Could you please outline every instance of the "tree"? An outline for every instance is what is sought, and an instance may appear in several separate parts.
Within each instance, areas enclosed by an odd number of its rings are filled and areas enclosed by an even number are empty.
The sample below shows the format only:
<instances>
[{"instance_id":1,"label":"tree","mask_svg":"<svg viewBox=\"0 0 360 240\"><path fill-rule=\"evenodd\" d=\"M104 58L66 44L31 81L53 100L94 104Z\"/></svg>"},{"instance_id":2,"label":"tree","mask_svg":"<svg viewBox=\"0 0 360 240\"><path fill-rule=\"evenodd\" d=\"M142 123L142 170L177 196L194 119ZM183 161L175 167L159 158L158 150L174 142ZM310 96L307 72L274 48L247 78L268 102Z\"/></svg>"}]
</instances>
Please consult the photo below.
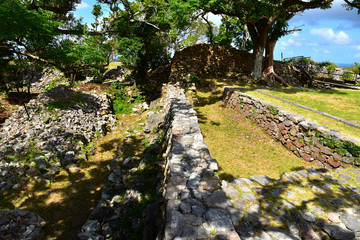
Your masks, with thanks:
<instances>
[{"instance_id":1,"label":"tree","mask_svg":"<svg viewBox=\"0 0 360 240\"><path fill-rule=\"evenodd\" d=\"M360 14L360 0L344 0L346 4L345 5L347 8L347 10L352 10L353 8L357 8L358 10L358 14Z\"/></svg>"},{"instance_id":2,"label":"tree","mask_svg":"<svg viewBox=\"0 0 360 240\"><path fill-rule=\"evenodd\" d=\"M237 18L244 21L249 31L253 45L253 53L254 63L252 72L255 79L258 79L262 77L263 66L262 66L264 50L265 50L267 39L270 32L274 25L278 22L283 22L296 14L312 8L328 8L333 0L312 0L308 1L294 0L282 0L278 1L270 0L262 0L258 1L250 0L217 0L211 1L199 0L199 5L206 11L216 14L223 14L228 16Z\"/></svg>"},{"instance_id":3,"label":"tree","mask_svg":"<svg viewBox=\"0 0 360 240\"><path fill-rule=\"evenodd\" d=\"M215 43L219 45L232 46L234 46L239 49L242 50L250 51L252 48L252 43L249 38L247 28L245 24L243 24L243 21L235 17L231 17L224 15L221 20L222 22L219 28L219 32L217 36L215 38Z\"/></svg>"},{"instance_id":4,"label":"tree","mask_svg":"<svg viewBox=\"0 0 360 240\"><path fill-rule=\"evenodd\" d=\"M95 5L92 13L95 17L94 31L92 32L72 15L69 11L74 10L76 5L80 0L65 1L61 0L44 1L40 0L34 1L5 0L0 6L0 17L4 20L4 24L0 24L0 48L1 62L5 64L0 70L2 75L10 80L18 80L20 85L22 77L12 78L10 72L22 73L25 71L13 71L16 67L21 68L20 62L24 62L35 61L44 65L52 65L63 71L65 75L70 81L70 85L73 85L75 78L85 71L89 70L98 75L104 70L104 66L108 64L111 50L106 37L96 31L99 24L99 17L102 13L99 5Z\"/></svg>"}]
</instances>

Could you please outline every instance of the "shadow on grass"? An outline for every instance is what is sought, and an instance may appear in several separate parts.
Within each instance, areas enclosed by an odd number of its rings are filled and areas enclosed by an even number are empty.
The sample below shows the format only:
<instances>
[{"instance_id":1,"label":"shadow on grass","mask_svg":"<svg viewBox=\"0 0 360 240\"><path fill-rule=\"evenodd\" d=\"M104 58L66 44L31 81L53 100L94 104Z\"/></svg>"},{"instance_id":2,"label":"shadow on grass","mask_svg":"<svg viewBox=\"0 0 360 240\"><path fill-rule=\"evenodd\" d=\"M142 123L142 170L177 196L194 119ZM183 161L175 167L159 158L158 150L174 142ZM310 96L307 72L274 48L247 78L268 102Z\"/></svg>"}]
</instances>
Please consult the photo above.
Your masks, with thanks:
<instances>
[{"instance_id":1,"label":"shadow on grass","mask_svg":"<svg viewBox=\"0 0 360 240\"><path fill-rule=\"evenodd\" d=\"M82 168L82 172L71 174L63 170L55 179L53 183L47 184L39 182L28 185L26 189L20 192L9 192L3 196L2 203L2 208L7 208L11 209L15 206L10 202L14 198L14 194L18 197L24 198L21 204L17 207L35 212L45 219L47 223L44 229L44 239L77 239L77 234L86 220L91 210L96 204L100 197L100 189L106 178L105 171L105 167L111 159L103 161L89 163L86 168ZM84 171L87 171L90 176L86 177Z\"/></svg>"}]
</instances>

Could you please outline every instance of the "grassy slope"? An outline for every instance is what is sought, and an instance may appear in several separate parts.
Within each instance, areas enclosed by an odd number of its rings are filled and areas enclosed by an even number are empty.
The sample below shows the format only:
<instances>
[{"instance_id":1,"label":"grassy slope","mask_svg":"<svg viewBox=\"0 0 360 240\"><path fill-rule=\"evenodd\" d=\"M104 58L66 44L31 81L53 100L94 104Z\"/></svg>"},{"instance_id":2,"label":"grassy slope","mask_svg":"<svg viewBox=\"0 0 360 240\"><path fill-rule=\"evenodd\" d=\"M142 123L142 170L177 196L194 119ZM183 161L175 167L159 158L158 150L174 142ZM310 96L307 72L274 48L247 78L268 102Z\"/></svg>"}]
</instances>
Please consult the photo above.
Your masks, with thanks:
<instances>
[{"instance_id":1,"label":"grassy slope","mask_svg":"<svg viewBox=\"0 0 360 240\"><path fill-rule=\"evenodd\" d=\"M220 165L221 169L219 173L221 178L226 179L230 179L240 177L247 177L257 174L264 174L277 179L283 173L293 171L302 168L309 168L310 164L292 154L278 142L274 140L253 123L243 118L236 112L231 109L222 107L221 97L223 86L229 84L229 82L217 82L218 87L216 91L197 91L197 97L199 101L195 108L198 113L199 123L206 143L212 156L217 159Z\"/></svg>"},{"instance_id":2,"label":"grassy slope","mask_svg":"<svg viewBox=\"0 0 360 240\"><path fill-rule=\"evenodd\" d=\"M247 93L260 98L266 101L280 106L284 108L284 110L301 115L308 119L317 121L318 125L327 125L330 129L334 129L339 131L343 134L351 136L360 139L360 129L355 128L347 125L341 122L310 111L304 109L278 100L271 97L255 91L245 91ZM308 97L293 96L290 98L290 94L286 95L285 98L298 103L323 111L335 116L344 117L341 112L351 111L359 107L355 103L350 106L342 108L339 103L347 100L339 99L339 95L325 95L321 99L321 95L315 94L311 95L312 91L306 94L310 96ZM283 97L283 95L279 95L278 92L271 92L269 93ZM359 101L349 95L348 97L354 101ZM305 103L304 99L308 99L312 97L312 100L306 100L307 104ZM358 115L360 118L360 113L355 114L353 119ZM342 109L338 115L337 113L337 109ZM357 99L360 95L356 95ZM327 109L331 109L328 112ZM347 102L352 102L350 100Z\"/></svg>"},{"instance_id":3,"label":"grassy slope","mask_svg":"<svg viewBox=\"0 0 360 240\"><path fill-rule=\"evenodd\" d=\"M311 91L267 91L272 94L301 104L327 113L353 122L360 123L360 91L356 90L334 89L333 90Z\"/></svg>"}]
</instances>

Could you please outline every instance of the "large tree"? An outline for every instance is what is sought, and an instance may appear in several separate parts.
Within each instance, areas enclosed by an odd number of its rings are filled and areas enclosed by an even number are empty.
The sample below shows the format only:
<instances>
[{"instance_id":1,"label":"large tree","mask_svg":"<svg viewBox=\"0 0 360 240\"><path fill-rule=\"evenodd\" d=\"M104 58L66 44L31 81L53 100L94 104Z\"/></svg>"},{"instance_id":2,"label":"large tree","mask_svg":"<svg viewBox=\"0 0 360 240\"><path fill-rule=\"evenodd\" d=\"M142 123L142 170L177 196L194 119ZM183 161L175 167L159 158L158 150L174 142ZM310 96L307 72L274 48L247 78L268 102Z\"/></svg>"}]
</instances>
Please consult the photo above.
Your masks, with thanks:
<instances>
[{"instance_id":1,"label":"large tree","mask_svg":"<svg viewBox=\"0 0 360 240\"><path fill-rule=\"evenodd\" d=\"M199 3L205 11L211 12L215 14L222 14L242 19L247 26L253 43L253 52L254 64L252 72L254 78L258 79L262 77L263 65L263 56L269 34L272 30L273 26L277 24L277 22L284 22L285 19L291 17L308 9L319 8L329 8L333 0L312 0L308 1L294 0L261 0L257 1L251 0L215 0L213 1L199 0Z\"/></svg>"},{"instance_id":2,"label":"large tree","mask_svg":"<svg viewBox=\"0 0 360 240\"><path fill-rule=\"evenodd\" d=\"M350 10L354 8L357 8L358 10L359 15L360 13L360 0L344 0L349 11Z\"/></svg>"}]
</instances>

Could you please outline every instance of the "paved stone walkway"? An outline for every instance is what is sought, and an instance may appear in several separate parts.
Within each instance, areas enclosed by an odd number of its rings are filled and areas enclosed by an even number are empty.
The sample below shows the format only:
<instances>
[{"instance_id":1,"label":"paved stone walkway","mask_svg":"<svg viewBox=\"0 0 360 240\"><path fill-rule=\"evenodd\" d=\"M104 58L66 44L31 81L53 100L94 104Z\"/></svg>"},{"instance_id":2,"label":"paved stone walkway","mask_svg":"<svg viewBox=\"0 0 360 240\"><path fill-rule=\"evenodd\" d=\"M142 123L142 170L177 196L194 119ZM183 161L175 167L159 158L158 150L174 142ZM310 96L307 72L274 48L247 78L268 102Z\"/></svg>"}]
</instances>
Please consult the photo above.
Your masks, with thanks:
<instances>
[{"instance_id":1,"label":"paved stone walkway","mask_svg":"<svg viewBox=\"0 0 360 240\"><path fill-rule=\"evenodd\" d=\"M231 200L224 208L230 213L232 222L241 239L245 240L260 239L287 239L291 240L298 239L329 239L329 235L333 239L360 239L360 169L338 169L334 171L329 171L325 169L307 169L284 174L280 180L275 180L263 175L255 175L248 178L242 178L221 182L221 186L227 198Z\"/></svg>"}]
</instances>

